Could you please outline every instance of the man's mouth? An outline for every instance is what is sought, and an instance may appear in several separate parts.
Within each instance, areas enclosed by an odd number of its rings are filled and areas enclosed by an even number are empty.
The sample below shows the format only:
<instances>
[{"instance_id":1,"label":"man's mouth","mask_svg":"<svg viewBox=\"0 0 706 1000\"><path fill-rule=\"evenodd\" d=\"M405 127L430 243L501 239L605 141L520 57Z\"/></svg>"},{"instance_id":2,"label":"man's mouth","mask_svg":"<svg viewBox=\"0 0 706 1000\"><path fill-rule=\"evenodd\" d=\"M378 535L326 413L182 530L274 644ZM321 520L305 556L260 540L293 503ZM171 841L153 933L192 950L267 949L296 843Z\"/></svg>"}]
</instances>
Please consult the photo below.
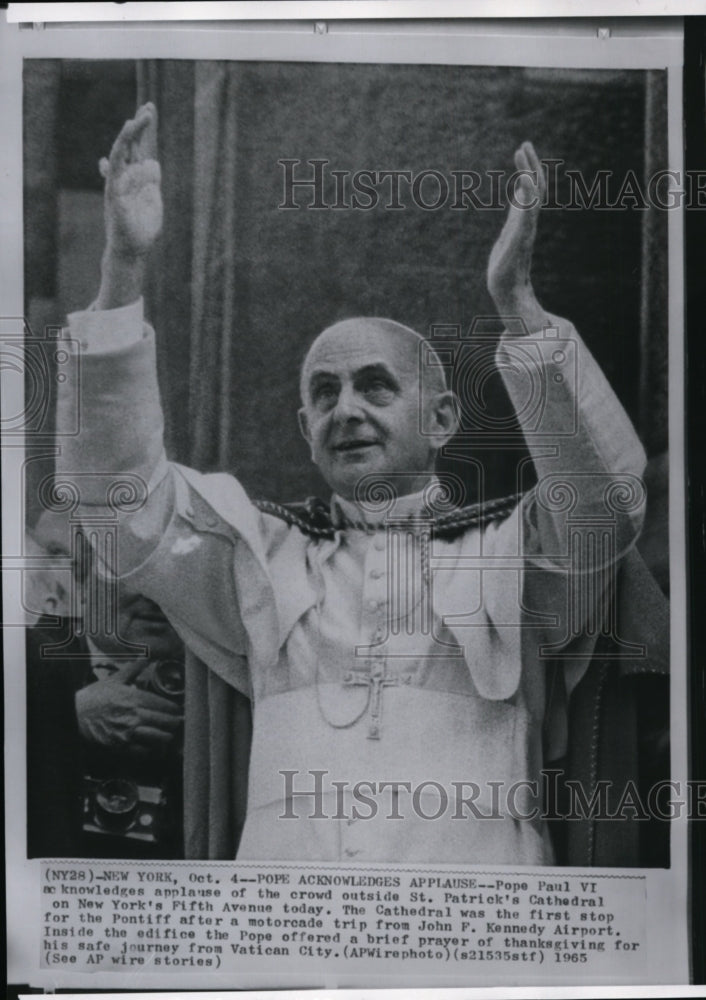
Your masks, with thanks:
<instances>
[{"instance_id":1,"label":"man's mouth","mask_svg":"<svg viewBox=\"0 0 706 1000\"><path fill-rule=\"evenodd\" d=\"M350 440L341 442L333 446L333 451L345 453L356 452L368 449L377 445L379 443L375 440L359 439Z\"/></svg>"}]
</instances>

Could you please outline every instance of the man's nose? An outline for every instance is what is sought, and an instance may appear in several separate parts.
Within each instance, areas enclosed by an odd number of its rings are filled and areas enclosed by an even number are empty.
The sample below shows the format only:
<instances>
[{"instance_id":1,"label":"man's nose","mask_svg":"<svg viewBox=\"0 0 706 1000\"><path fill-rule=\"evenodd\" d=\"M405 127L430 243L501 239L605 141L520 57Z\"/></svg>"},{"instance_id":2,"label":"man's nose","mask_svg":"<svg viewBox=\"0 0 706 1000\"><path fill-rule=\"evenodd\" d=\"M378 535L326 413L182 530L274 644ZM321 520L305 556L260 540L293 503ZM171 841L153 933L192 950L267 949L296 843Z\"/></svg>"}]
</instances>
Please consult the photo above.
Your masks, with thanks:
<instances>
[{"instance_id":1,"label":"man's nose","mask_svg":"<svg viewBox=\"0 0 706 1000\"><path fill-rule=\"evenodd\" d=\"M365 415L359 395L352 386L343 386L339 393L334 411L334 418L340 422L346 422L352 420L363 420Z\"/></svg>"}]
</instances>

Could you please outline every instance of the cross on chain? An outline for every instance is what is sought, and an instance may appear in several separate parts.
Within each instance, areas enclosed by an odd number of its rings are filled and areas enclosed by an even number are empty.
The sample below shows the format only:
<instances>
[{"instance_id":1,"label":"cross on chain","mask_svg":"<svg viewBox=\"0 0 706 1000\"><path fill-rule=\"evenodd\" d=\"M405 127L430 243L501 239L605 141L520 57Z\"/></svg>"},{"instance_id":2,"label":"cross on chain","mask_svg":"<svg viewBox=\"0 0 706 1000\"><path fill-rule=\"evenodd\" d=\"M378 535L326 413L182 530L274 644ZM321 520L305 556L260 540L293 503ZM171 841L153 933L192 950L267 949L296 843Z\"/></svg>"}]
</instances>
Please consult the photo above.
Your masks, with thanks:
<instances>
[{"instance_id":1,"label":"cross on chain","mask_svg":"<svg viewBox=\"0 0 706 1000\"><path fill-rule=\"evenodd\" d=\"M431 607L430 600L429 557L432 518L421 516L410 516L399 520L390 518L386 523L390 577L388 599L389 605L402 614L393 616L394 625L392 632L399 633L401 620L406 614L406 605L398 607L400 596L395 583L395 573L405 587L411 572L413 584L416 584L416 547L418 542L421 595L422 632L430 632ZM367 739L380 740L382 709L382 696L384 688L400 685L400 677L387 675L382 666L377 666L367 672L356 670L347 672L343 679L343 686L368 686L369 724ZM413 553L410 561L405 541L411 538L414 545ZM412 676L405 674L402 678L402 683L409 684ZM417 612L413 612L415 622ZM406 588L403 593L408 596Z\"/></svg>"},{"instance_id":2,"label":"cross on chain","mask_svg":"<svg viewBox=\"0 0 706 1000\"><path fill-rule=\"evenodd\" d=\"M351 671L344 676L344 686L369 686L370 723L367 736L368 739L380 739L382 704L382 695L384 687L395 686L399 685L399 678L386 675L381 668L377 668L369 673L364 673L360 671Z\"/></svg>"}]
</instances>

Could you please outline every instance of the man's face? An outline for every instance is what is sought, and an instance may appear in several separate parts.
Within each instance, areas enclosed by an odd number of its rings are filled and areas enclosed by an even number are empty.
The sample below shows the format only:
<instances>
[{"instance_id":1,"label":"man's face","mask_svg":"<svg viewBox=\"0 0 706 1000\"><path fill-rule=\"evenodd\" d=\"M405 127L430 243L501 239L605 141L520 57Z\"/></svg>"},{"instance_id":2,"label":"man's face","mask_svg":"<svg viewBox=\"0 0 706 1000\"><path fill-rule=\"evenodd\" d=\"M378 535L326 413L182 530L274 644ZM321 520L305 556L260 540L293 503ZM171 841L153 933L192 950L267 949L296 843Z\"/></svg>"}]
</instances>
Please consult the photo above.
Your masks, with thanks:
<instances>
[{"instance_id":1,"label":"man's face","mask_svg":"<svg viewBox=\"0 0 706 1000\"><path fill-rule=\"evenodd\" d=\"M420 399L418 365L419 339L402 327L398 333L390 322L371 319L356 319L341 322L325 331L313 345L305 361L302 377L303 406L299 413L302 430L311 450L312 459L332 489L346 499L354 499L357 482L366 475L403 473L398 492L413 492L423 488L433 470L437 449L450 436L448 420L454 407L429 400L424 406L439 409L440 438L420 434ZM430 427L430 416L426 413L424 427Z\"/></svg>"},{"instance_id":2,"label":"man's face","mask_svg":"<svg viewBox=\"0 0 706 1000\"><path fill-rule=\"evenodd\" d=\"M45 563L42 569L33 569L25 574L27 590L31 596L26 605L28 610L36 614L46 614L67 616L71 614L72 573L70 568L71 550L70 526L66 515L44 510L27 539L27 555L45 556Z\"/></svg>"}]
</instances>

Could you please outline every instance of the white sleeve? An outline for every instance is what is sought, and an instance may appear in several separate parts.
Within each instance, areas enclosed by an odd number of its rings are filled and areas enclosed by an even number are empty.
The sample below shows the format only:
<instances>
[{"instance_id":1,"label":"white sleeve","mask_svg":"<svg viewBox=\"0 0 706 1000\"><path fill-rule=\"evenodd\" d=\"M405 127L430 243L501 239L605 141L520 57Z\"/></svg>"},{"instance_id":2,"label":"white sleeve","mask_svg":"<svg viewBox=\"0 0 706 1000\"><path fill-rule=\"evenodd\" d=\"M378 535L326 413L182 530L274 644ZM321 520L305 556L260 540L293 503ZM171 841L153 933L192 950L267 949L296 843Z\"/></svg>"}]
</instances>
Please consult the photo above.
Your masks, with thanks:
<instances>
[{"instance_id":1,"label":"white sleeve","mask_svg":"<svg viewBox=\"0 0 706 1000\"><path fill-rule=\"evenodd\" d=\"M497 364L523 431L537 474L537 485L524 495L517 517L508 518L487 535L497 551L524 559L521 601L525 633L525 663L572 650L565 666L567 689L571 690L587 667L599 630L613 627L606 595L611 591L620 560L635 545L643 522L645 493L641 478L645 462L645 451L625 411L588 348L570 323L551 315L552 328L522 337L503 334L497 352Z\"/></svg>"},{"instance_id":2,"label":"white sleeve","mask_svg":"<svg viewBox=\"0 0 706 1000\"><path fill-rule=\"evenodd\" d=\"M80 343L83 353L97 354L106 353L128 347L142 339L144 335L144 311L143 298L125 306L109 310L90 309L69 314L68 319L71 336Z\"/></svg>"},{"instance_id":3,"label":"white sleeve","mask_svg":"<svg viewBox=\"0 0 706 1000\"><path fill-rule=\"evenodd\" d=\"M645 464L645 451L626 413L593 356L571 323L552 315L553 328L523 337L503 336L498 347L497 364L524 433L537 475L537 486L525 498L523 552L527 557L543 556L551 560L568 556L567 541L572 524L595 522L598 527L608 518L615 526L613 558L618 559L632 547L638 537L644 514L644 489L640 480Z\"/></svg>"},{"instance_id":4,"label":"white sleeve","mask_svg":"<svg viewBox=\"0 0 706 1000\"><path fill-rule=\"evenodd\" d=\"M75 514L84 521L97 554L96 562L110 575L125 579L129 588L150 598L163 609L189 647L227 682L248 694L248 662L267 662L277 655L276 605L269 579L259 512L251 505L241 486L230 476L186 476L166 459L162 438L163 420L157 379L155 337L150 327L141 324L141 303L118 310L87 312L72 318L71 335L77 338L110 330L96 350L92 344L71 354L66 376L57 391L57 424L61 446L56 457L57 472L75 500ZM80 432L62 435L62 427L75 428L80 401ZM229 518L217 515L212 499L227 507ZM113 342L122 331L127 341Z\"/></svg>"}]
</instances>

